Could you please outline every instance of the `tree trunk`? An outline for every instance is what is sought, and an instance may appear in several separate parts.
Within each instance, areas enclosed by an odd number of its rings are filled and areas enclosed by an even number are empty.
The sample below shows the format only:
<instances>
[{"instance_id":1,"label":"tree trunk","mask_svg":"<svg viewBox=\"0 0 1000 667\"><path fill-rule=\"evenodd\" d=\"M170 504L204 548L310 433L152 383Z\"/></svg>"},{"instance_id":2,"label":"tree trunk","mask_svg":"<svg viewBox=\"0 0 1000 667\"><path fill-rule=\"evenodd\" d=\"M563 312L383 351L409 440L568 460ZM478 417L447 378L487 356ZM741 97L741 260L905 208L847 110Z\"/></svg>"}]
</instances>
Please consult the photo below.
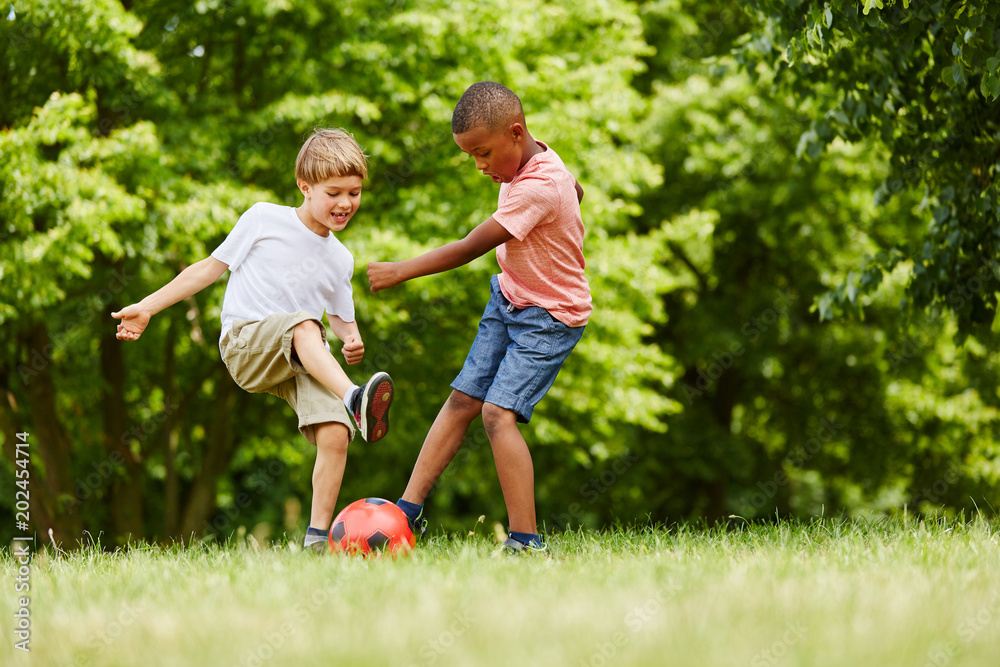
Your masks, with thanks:
<instances>
[{"instance_id":1,"label":"tree trunk","mask_svg":"<svg viewBox=\"0 0 1000 667\"><path fill-rule=\"evenodd\" d=\"M144 473L141 457L130 448L127 427L127 409L124 397L125 382L122 343L117 340L114 329L108 325L100 337L100 364L102 380L102 411L104 430L103 436L106 455L111 456L116 452L121 456L126 475L114 475L111 489L112 539L118 545L145 538L143 505L144 501Z\"/></svg>"},{"instance_id":2,"label":"tree trunk","mask_svg":"<svg viewBox=\"0 0 1000 667\"><path fill-rule=\"evenodd\" d=\"M731 369L719 378L714 395L712 395L710 404L712 413L720 428L725 433L731 433L733 410L738 396L740 379L736 369ZM729 512L726 502L726 494L728 490L728 472L726 466L718 464L717 468L719 476L706 485L708 503L705 512L705 518L710 523L724 522Z\"/></svg>"},{"instance_id":3,"label":"tree trunk","mask_svg":"<svg viewBox=\"0 0 1000 667\"><path fill-rule=\"evenodd\" d=\"M165 349L165 359L163 380L165 409L166 413L161 434L164 446L165 484L165 498L164 535L171 536L178 530L180 493L179 481L175 464L179 436L175 426L177 409L175 392L176 354L175 350L176 326L173 320L169 329Z\"/></svg>"},{"instance_id":4,"label":"tree trunk","mask_svg":"<svg viewBox=\"0 0 1000 667\"><path fill-rule=\"evenodd\" d=\"M50 528L57 541L75 540L81 531L80 518L71 505L63 505L60 500L74 497L74 484L70 470L71 442L63 427L56 404L57 389L52 373L52 358L53 346L45 323L38 322L31 325L19 338L19 347L25 351L25 363L19 364L18 371L27 392L29 417L26 423L13 425L19 430L29 432L29 446L32 460L31 473L32 487L38 490L30 495L32 525L44 541Z\"/></svg>"},{"instance_id":5,"label":"tree trunk","mask_svg":"<svg viewBox=\"0 0 1000 667\"><path fill-rule=\"evenodd\" d=\"M235 445L230 427L233 410L242 391L232 382L221 382L218 386L218 391L214 405L215 413L209 438L210 447L203 458L202 467L194 481L184 509L180 527L180 535L183 540L202 533L205 524L215 506L215 497L218 478L228 468Z\"/></svg>"}]
</instances>

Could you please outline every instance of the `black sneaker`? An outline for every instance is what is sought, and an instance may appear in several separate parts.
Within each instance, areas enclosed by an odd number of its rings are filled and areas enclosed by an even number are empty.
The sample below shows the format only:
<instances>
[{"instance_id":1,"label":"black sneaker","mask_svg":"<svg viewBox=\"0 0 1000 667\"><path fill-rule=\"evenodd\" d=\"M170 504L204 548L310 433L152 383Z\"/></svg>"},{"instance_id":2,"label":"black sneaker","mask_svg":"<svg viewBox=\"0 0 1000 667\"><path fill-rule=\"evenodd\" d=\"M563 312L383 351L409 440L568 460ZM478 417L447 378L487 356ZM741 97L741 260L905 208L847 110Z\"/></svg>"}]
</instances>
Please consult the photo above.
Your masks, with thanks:
<instances>
[{"instance_id":1,"label":"black sneaker","mask_svg":"<svg viewBox=\"0 0 1000 667\"><path fill-rule=\"evenodd\" d=\"M411 519L407 514L407 520L410 528L414 536L417 540L423 540L427 530L427 520L424 516L423 507L416 519Z\"/></svg>"},{"instance_id":2,"label":"black sneaker","mask_svg":"<svg viewBox=\"0 0 1000 667\"><path fill-rule=\"evenodd\" d=\"M525 543L508 536L499 549L499 554L512 555L535 556L547 557L549 554L546 543L538 545Z\"/></svg>"},{"instance_id":3,"label":"black sneaker","mask_svg":"<svg viewBox=\"0 0 1000 667\"><path fill-rule=\"evenodd\" d=\"M362 386L355 393L351 401L351 411L357 426L364 440L368 442L374 442L384 438L388 431L388 411L392 401L394 392L393 382L388 374L384 372L377 372Z\"/></svg>"}]
</instances>

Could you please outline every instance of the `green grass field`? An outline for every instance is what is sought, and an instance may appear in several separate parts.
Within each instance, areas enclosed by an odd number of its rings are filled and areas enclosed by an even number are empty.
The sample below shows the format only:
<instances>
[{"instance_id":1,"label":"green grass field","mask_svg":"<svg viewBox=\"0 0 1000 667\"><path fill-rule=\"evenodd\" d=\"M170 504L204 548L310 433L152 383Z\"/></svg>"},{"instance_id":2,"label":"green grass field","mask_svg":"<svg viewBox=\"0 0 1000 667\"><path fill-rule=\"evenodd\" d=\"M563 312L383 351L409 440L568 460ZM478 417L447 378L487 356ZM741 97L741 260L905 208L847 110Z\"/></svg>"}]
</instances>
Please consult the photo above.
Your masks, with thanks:
<instances>
[{"instance_id":1,"label":"green grass field","mask_svg":"<svg viewBox=\"0 0 1000 667\"><path fill-rule=\"evenodd\" d=\"M8 549L2 555L0 618L5 619L0 664L71 666L419 665L694 665L983 666L1000 664L1000 524L994 521L936 523L825 520L809 524L731 525L728 530L687 527L560 534L549 539L554 556L546 559L494 557L494 537L435 538L399 560L316 556L288 547L257 548L254 544L168 549L145 547L109 554L92 548L67 554L39 551L30 565L30 654L14 649L17 565Z\"/></svg>"}]
</instances>

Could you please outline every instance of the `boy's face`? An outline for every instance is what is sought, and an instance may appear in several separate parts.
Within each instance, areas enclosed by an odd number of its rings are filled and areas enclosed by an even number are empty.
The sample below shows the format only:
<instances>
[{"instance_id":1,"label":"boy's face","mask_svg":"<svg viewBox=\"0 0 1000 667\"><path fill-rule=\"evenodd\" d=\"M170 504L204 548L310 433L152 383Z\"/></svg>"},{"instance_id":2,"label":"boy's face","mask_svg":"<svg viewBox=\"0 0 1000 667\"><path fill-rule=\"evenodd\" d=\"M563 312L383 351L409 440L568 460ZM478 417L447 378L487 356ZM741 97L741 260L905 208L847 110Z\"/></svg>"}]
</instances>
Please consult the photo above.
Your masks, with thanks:
<instances>
[{"instance_id":1,"label":"boy's face","mask_svg":"<svg viewBox=\"0 0 1000 667\"><path fill-rule=\"evenodd\" d=\"M512 181L516 173L523 165L524 158L523 151L525 134L523 126L516 121L502 131L492 132L483 126L478 126L466 132L453 135L456 144L475 159L476 167L496 183L508 183Z\"/></svg>"},{"instance_id":2,"label":"boy's face","mask_svg":"<svg viewBox=\"0 0 1000 667\"><path fill-rule=\"evenodd\" d=\"M300 217L310 230L324 237L331 231L338 232L344 229L359 207L363 181L360 176L349 175L332 177L314 184L310 184L304 181L298 181L298 185L305 198Z\"/></svg>"}]
</instances>

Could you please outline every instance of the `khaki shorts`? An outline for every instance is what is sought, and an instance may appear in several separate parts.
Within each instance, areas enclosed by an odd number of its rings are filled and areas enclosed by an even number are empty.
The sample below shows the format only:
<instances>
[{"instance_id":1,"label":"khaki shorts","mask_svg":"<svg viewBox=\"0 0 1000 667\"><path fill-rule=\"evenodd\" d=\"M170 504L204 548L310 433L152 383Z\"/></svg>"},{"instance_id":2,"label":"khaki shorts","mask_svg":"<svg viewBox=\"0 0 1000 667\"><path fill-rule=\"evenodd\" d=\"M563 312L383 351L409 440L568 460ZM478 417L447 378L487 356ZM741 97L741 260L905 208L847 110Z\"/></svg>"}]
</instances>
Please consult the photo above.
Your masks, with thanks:
<instances>
[{"instance_id":1,"label":"khaki shorts","mask_svg":"<svg viewBox=\"0 0 1000 667\"><path fill-rule=\"evenodd\" d=\"M241 388L252 393L269 393L283 398L298 415L298 429L315 446L315 425L330 422L341 423L348 427L350 440L354 437L355 427L343 401L313 377L302 367L292 349L292 339L294 327L304 321L316 321L325 340L326 332L322 323L304 310L288 314L275 314L258 321L236 320L231 329L222 337L221 348L222 358L232 377Z\"/></svg>"}]
</instances>

